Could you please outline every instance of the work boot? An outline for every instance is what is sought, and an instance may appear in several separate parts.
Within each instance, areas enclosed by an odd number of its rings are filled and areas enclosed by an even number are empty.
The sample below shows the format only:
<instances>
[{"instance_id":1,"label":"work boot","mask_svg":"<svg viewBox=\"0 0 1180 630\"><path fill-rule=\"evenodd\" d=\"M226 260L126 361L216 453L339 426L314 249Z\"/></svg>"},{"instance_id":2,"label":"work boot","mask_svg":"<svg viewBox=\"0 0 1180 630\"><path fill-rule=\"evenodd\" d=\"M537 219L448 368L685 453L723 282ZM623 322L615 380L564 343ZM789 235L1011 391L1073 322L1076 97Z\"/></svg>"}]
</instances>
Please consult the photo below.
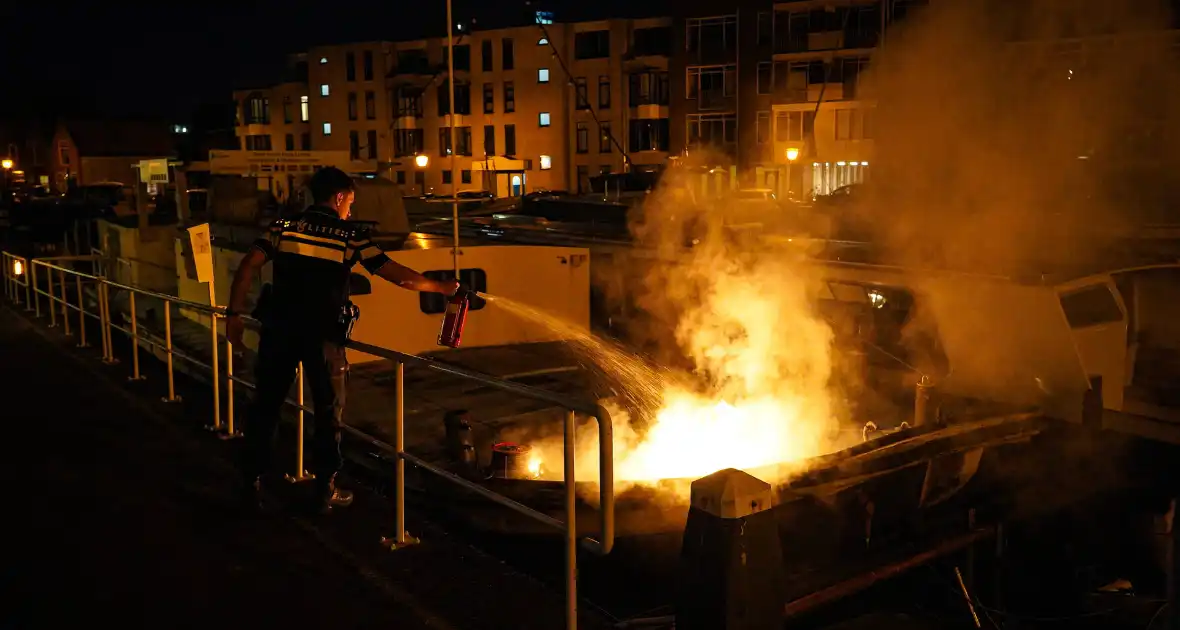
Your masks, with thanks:
<instances>
[{"instance_id":1,"label":"work boot","mask_svg":"<svg viewBox=\"0 0 1180 630\"><path fill-rule=\"evenodd\" d=\"M321 514L329 514L334 508L350 506L353 500L353 492L335 487L334 476L328 480L327 486L318 487L318 509Z\"/></svg>"}]
</instances>

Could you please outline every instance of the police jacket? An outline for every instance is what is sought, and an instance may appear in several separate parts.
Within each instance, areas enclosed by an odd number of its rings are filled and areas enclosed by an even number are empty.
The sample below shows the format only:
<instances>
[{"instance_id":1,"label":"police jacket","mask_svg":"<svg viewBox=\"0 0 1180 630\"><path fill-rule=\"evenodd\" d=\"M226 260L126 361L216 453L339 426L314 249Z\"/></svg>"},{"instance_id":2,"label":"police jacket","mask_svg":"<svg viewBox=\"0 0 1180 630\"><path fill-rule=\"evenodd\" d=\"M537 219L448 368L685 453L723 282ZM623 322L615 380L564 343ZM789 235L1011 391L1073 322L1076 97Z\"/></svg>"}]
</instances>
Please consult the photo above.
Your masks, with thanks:
<instances>
[{"instance_id":1,"label":"police jacket","mask_svg":"<svg viewBox=\"0 0 1180 630\"><path fill-rule=\"evenodd\" d=\"M273 263L272 290L266 309L273 324L295 327L310 334L328 334L338 320L341 310L348 302L349 276L354 265L359 263L371 273L375 273L390 259L371 239L371 231L367 226L342 220L334 210L321 206L313 206L292 218L277 220L270 225L266 234L253 244Z\"/></svg>"}]
</instances>

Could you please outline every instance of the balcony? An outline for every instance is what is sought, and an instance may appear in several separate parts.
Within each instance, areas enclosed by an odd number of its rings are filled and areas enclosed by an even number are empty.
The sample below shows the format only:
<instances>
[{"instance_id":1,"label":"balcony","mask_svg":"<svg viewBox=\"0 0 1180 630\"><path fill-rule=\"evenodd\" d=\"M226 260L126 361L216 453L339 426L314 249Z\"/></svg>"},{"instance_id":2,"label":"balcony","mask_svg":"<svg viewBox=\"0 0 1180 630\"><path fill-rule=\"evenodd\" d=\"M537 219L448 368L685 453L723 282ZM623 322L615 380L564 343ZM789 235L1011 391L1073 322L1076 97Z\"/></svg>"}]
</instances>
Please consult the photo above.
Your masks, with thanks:
<instances>
[{"instance_id":1,"label":"balcony","mask_svg":"<svg viewBox=\"0 0 1180 630\"><path fill-rule=\"evenodd\" d=\"M395 117L394 122L394 129L417 129L418 116L402 114Z\"/></svg>"},{"instance_id":2,"label":"balcony","mask_svg":"<svg viewBox=\"0 0 1180 630\"><path fill-rule=\"evenodd\" d=\"M661 105L650 103L635 106L631 108L632 114L632 118L637 119L661 119L670 118L668 105Z\"/></svg>"},{"instance_id":3,"label":"balcony","mask_svg":"<svg viewBox=\"0 0 1180 630\"><path fill-rule=\"evenodd\" d=\"M807 39L807 51L835 50L844 48L844 43L845 37L843 31L825 31L823 32L813 32L808 34Z\"/></svg>"}]
</instances>

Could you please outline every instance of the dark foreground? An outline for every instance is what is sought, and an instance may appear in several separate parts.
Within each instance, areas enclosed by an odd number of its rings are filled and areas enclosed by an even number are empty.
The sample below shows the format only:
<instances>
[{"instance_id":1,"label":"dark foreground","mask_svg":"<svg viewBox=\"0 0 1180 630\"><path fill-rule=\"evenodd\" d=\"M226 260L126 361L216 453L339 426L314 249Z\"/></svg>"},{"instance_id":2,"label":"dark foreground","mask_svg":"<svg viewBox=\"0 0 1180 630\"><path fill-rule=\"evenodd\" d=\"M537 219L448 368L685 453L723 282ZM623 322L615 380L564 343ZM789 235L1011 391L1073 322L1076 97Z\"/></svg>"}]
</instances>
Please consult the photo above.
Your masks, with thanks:
<instances>
[{"instance_id":1,"label":"dark foreground","mask_svg":"<svg viewBox=\"0 0 1180 630\"><path fill-rule=\"evenodd\" d=\"M272 512L251 518L243 516L236 505L232 447L205 434L190 419L136 390L141 384L120 384L126 366L105 367L94 349L75 354L72 342L0 307L0 395L3 399L4 461L8 465L2 583L6 601L0 619L2 628L44 628L113 621L127 627L208 628L274 627L291 628L561 628L563 595L517 573L410 516L410 523L427 543L397 552L384 551L377 541L393 530L386 500L360 490L350 512L325 518L303 515L288 501ZM582 627L604 627L602 620L584 617Z\"/></svg>"}]
</instances>

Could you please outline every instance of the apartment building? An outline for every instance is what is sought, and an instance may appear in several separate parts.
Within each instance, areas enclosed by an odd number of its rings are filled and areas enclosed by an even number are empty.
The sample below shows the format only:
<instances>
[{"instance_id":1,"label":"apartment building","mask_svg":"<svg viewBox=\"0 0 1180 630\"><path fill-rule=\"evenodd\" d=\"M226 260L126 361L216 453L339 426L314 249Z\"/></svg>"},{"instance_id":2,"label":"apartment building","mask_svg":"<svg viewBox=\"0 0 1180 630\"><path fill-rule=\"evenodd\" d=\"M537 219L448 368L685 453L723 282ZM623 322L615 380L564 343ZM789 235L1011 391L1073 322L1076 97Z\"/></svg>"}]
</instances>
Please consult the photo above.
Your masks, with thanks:
<instances>
[{"instance_id":1,"label":"apartment building","mask_svg":"<svg viewBox=\"0 0 1180 630\"><path fill-rule=\"evenodd\" d=\"M307 53L307 86L309 90L311 149L319 151L347 151L355 170L376 173L385 171L392 160L392 137L390 123L390 105L386 82L393 66L392 46L385 42L365 42L311 48Z\"/></svg>"}]
</instances>

